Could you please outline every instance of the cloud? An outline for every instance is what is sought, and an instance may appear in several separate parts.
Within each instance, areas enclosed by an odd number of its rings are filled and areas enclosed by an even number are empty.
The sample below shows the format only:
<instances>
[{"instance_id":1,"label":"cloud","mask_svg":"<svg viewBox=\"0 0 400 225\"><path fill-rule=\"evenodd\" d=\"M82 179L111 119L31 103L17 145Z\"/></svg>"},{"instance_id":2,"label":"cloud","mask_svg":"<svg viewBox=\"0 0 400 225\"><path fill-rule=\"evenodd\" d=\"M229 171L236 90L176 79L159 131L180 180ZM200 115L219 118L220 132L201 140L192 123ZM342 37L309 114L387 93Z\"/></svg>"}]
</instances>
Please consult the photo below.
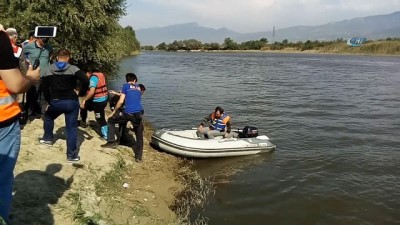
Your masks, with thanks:
<instances>
[{"instance_id":1,"label":"cloud","mask_svg":"<svg viewBox=\"0 0 400 225\"><path fill-rule=\"evenodd\" d=\"M271 30L274 25L281 28L285 27L301 25L316 25L358 17L390 13L396 10L400 10L400 0L319 0L208 0L134 0L128 0L128 15L121 20L122 25L130 25L139 28L162 26L191 22L197 22L201 25L217 28L226 27L230 29L242 32L254 32L258 31Z\"/></svg>"}]
</instances>

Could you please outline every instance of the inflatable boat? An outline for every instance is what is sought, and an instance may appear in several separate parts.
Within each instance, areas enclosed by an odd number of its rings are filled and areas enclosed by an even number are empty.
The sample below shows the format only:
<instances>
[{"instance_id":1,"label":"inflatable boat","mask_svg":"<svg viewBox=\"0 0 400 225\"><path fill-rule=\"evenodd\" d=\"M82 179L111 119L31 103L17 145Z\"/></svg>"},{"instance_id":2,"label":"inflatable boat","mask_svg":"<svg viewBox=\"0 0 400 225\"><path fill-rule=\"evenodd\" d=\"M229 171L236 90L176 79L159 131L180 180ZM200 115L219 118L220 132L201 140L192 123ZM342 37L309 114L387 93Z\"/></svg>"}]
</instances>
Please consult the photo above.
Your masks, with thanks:
<instances>
[{"instance_id":1,"label":"inflatable boat","mask_svg":"<svg viewBox=\"0 0 400 225\"><path fill-rule=\"evenodd\" d=\"M268 137L264 135L251 137L245 137L241 136L237 138L227 138L217 137L213 139L201 139L198 135L196 129L188 130L175 130L161 129L154 132L151 138L152 145L164 151L172 154L190 158L209 158L218 157L241 156L274 151L276 146L270 142Z\"/></svg>"}]
</instances>

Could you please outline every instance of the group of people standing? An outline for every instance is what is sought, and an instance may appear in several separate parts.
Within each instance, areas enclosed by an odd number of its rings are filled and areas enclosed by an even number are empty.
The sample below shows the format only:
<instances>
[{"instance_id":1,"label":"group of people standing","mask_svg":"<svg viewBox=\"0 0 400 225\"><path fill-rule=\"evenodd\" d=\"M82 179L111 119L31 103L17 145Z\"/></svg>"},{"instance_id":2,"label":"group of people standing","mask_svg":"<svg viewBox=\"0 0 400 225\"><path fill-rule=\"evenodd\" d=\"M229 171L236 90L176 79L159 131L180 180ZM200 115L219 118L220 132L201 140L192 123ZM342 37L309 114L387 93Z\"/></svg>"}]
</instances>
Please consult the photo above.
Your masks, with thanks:
<instances>
[{"instance_id":1,"label":"group of people standing","mask_svg":"<svg viewBox=\"0 0 400 225\"><path fill-rule=\"evenodd\" d=\"M141 102L141 96L144 90L144 86L137 83L138 79L136 75L132 73L126 74L126 81L120 92L115 92L120 98L106 121L105 109L109 99L109 94L104 74L97 70L85 72L70 63L71 52L66 49L59 49L55 55L46 38L31 37L21 47L16 44L17 31L11 28L5 30L0 24L0 223L9 224L8 215L12 198L13 171L17 160L21 144L21 136L20 125L21 109L17 94L27 93L27 104L31 114L40 115L44 112L42 116L44 123L44 133L39 143L52 146L53 140L54 120L62 114L65 114L65 122L67 149L67 162L75 162L80 161L78 141L78 116L80 111L81 119L80 123L83 128L86 124L87 111L94 111L96 120L99 125L101 136L108 142L101 146L115 148L119 141L116 137L116 124L124 125L128 122L132 123L136 136L136 146L132 145L135 161L141 161L143 149L143 108ZM44 98L44 104L38 100L38 89L39 85ZM37 59L40 63L39 67L34 70L32 66ZM54 63L50 63L53 54L56 59ZM79 103L79 97L84 99Z\"/></svg>"}]
</instances>

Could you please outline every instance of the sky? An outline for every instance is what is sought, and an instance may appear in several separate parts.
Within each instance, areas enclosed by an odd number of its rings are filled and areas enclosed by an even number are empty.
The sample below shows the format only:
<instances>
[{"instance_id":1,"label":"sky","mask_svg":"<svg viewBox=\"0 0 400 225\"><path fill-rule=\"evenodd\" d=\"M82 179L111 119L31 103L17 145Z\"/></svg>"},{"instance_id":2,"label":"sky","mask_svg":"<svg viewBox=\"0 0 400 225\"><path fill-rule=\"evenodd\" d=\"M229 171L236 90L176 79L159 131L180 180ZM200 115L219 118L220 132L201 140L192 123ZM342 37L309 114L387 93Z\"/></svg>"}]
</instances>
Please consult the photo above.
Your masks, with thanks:
<instances>
[{"instance_id":1,"label":"sky","mask_svg":"<svg viewBox=\"0 0 400 225\"><path fill-rule=\"evenodd\" d=\"M196 22L202 26L214 28L227 28L234 31L245 33L254 32L271 31L274 25L276 29L301 25L314 26L342 20L375 15L389 14L396 11L400 11L400 0L126 0L127 6L127 15L119 19L122 26L131 26L136 30L146 28L161 27L192 22Z\"/></svg>"}]
</instances>

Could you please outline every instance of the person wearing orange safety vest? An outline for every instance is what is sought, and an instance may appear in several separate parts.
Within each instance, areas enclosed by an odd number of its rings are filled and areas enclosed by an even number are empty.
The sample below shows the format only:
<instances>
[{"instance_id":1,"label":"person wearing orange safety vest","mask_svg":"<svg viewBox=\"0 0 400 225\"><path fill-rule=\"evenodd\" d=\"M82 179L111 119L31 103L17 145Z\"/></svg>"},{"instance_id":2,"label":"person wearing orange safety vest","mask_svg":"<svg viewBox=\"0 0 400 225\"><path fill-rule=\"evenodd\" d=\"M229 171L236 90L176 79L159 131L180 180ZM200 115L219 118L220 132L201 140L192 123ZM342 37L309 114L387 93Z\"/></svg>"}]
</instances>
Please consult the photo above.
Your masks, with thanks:
<instances>
[{"instance_id":1,"label":"person wearing orange safety vest","mask_svg":"<svg viewBox=\"0 0 400 225\"><path fill-rule=\"evenodd\" d=\"M87 120L87 111L94 111L96 120L100 127L103 138L107 139L108 126L105 117L105 108L107 104L108 100L108 91L106 81L104 74L98 71L99 70L95 70L91 73L87 73L89 80L89 90L86 96L83 100L80 105L81 109L80 112L81 120L79 123L81 127L87 127L86 118Z\"/></svg>"},{"instance_id":2,"label":"person wearing orange safety vest","mask_svg":"<svg viewBox=\"0 0 400 225\"><path fill-rule=\"evenodd\" d=\"M21 111L19 105L16 95L27 91L29 87L40 81L40 69L33 70L31 65L28 70L26 76L22 75L18 67L18 62L13 53L13 49L8 35L4 32L4 28L0 24L0 224L9 224L9 213L12 200L12 185L14 180L13 171L19 154L21 143L21 130L19 120Z\"/></svg>"},{"instance_id":3,"label":"person wearing orange safety vest","mask_svg":"<svg viewBox=\"0 0 400 225\"><path fill-rule=\"evenodd\" d=\"M231 132L231 125L230 116L226 114L222 108L218 106L218 107L215 108L214 112L204 118L198 128L198 133L201 138L208 137L206 138L212 139L216 136L223 136L226 138L237 137L238 135L237 133L233 132ZM208 126L206 125L209 124Z\"/></svg>"}]
</instances>

